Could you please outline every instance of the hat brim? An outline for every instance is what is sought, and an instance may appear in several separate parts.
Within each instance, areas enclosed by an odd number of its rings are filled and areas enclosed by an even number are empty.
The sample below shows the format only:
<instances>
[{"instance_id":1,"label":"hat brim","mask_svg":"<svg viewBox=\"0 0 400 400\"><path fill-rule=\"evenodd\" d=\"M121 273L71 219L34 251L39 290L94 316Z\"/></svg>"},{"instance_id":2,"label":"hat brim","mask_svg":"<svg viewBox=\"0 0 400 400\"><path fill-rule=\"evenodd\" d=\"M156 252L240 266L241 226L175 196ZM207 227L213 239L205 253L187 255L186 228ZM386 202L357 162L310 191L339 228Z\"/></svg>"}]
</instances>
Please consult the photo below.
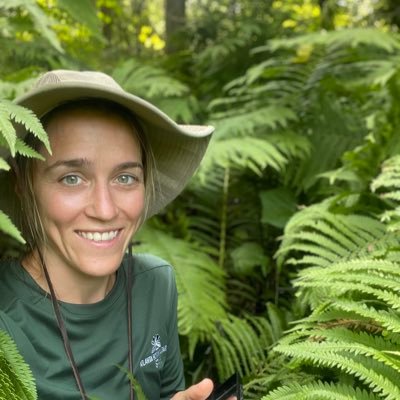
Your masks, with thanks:
<instances>
[{"instance_id":1,"label":"hat brim","mask_svg":"<svg viewBox=\"0 0 400 400\"><path fill-rule=\"evenodd\" d=\"M123 106L132 112L140 121L154 156L156 167L154 176L156 193L148 207L146 219L157 213L175 198L183 189L197 169L204 155L214 128L210 126L190 125L180 125L175 122L159 109L143 99L117 88L109 88L89 82L73 82L65 81L47 85L35 89L15 100L16 103L31 110L40 118L58 106L64 103L84 98L98 98L112 101Z\"/></svg>"}]
</instances>

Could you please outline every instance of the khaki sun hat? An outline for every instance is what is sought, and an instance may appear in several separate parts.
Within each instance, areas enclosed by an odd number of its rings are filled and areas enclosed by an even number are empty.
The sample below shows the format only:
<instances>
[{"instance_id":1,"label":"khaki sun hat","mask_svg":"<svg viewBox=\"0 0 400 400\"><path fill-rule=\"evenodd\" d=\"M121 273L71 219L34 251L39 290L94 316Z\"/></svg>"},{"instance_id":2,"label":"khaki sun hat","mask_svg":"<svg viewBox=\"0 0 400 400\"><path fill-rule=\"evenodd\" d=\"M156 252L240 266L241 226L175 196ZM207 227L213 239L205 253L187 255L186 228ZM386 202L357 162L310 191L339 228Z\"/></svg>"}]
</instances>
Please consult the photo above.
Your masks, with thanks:
<instances>
[{"instance_id":1,"label":"khaki sun hat","mask_svg":"<svg viewBox=\"0 0 400 400\"><path fill-rule=\"evenodd\" d=\"M41 118L53 109L64 103L85 98L97 98L112 101L123 106L132 112L140 122L153 153L156 165L155 182L156 193L148 209L147 218L157 213L177 196L183 189L196 170L203 157L214 128L210 126L190 125L180 125L176 123L158 108L143 99L123 90L113 78L101 72L87 71L55 70L46 73L39 78L32 90L15 100L16 103L33 111L37 117ZM18 132L20 136L26 132ZM10 188L3 187L8 192Z\"/></svg>"}]
</instances>

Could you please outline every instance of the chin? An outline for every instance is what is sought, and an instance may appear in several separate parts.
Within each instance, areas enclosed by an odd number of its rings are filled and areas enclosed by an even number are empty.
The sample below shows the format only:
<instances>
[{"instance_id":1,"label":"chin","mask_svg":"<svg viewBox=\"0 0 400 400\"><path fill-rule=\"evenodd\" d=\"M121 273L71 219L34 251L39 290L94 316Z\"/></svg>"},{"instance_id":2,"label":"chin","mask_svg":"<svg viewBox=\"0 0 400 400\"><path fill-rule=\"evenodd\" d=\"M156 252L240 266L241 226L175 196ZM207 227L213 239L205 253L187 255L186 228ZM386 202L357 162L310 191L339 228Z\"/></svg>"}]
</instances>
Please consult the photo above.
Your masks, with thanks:
<instances>
[{"instance_id":1,"label":"chin","mask_svg":"<svg viewBox=\"0 0 400 400\"><path fill-rule=\"evenodd\" d=\"M99 260L97 257L96 260L89 260L78 264L80 271L90 276L97 277L104 277L115 273L118 269L122 261L122 256L117 258L110 258L103 257Z\"/></svg>"}]
</instances>

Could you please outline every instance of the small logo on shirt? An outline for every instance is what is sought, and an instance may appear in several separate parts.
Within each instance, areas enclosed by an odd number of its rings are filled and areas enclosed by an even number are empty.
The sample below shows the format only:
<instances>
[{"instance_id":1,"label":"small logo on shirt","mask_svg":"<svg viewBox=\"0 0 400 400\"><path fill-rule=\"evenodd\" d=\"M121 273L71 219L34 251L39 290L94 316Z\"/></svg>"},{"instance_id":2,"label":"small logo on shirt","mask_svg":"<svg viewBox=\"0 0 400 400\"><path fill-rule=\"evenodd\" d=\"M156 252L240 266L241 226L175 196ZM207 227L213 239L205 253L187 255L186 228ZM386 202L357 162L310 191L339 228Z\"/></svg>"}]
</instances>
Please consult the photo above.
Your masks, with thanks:
<instances>
[{"instance_id":1,"label":"small logo on shirt","mask_svg":"<svg viewBox=\"0 0 400 400\"><path fill-rule=\"evenodd\" d=\"M161 355L165 352L167 351L167 345L162 346L161 341L160 335L158 334L157 334L152 337L151 344L152 345L151 354L145 358L140 361L140 367L143 367L154 362L156 368L159 368L161 364Z\"/></svg>"}]
</instances>

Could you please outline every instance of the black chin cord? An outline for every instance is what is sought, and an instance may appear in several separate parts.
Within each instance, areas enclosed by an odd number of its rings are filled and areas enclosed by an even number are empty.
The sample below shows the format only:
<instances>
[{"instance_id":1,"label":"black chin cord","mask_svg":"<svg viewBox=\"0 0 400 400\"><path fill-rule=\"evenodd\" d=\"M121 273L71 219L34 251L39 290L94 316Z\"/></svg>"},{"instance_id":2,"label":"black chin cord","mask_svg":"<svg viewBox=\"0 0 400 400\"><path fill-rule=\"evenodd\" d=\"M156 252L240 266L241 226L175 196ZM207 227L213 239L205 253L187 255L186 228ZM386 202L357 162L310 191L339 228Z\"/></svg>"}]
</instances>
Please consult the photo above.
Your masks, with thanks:
<instances>
[{"instance_id":1,"label":"black chin cord","mask_svg":"<svg viewBox=\"0 0 400 400\"><path fill-rule=\"evenodd\" d=\"M38 251L40 259L44 272L47 283L49 287L53 307L56 317L58 326L63 340L64 348L72 368L75 380L77 384L82 400L87 400L87 397L85 391L73 354L64 322L61 313L60 309L50 277L43 257L40 251Z\"/></svg>"},{"instance_id":2,"label":"black chin cord","mask_svg":"<svg viewBox=\"0 0 400 400\"><path fill-rule=\"evenodd\" d=\"M132 263L133 255L132 242L129 245L129 261L127 271L127 280L126 284L127 292L127 313L128 335L128 363L129 371L133 379L133 351L132 340L133 336L132 331L132 285L133 283L131 277L131 272L133 267ZM134 393L133 382L130 382L130 400L134 400Z\"/></svg>"},{"instance_id":3,"label":"black chin cord","mask_svg":"<svg viewBox=\"0 0 400 400\"><path fill-rule=\"evenodd\" d=\"M88 400L79 371L74 358L68 335L52 283L42 254L40 250L38 250L40 260L45 276L46 281L49 287L51 299L57 322L62 338L65 351L71 366L75 380L81 396L82 400ZM127 312L128 334L128 360L129 372L133 377L133 360L132 337L132 295L131 291L132 285L131 274L132 244L129 245L130 261L127 270L127 280L126 284L127 294ZM134 400L133 382L130 382L130 400Z\"/></svg>"}]
</instances>

